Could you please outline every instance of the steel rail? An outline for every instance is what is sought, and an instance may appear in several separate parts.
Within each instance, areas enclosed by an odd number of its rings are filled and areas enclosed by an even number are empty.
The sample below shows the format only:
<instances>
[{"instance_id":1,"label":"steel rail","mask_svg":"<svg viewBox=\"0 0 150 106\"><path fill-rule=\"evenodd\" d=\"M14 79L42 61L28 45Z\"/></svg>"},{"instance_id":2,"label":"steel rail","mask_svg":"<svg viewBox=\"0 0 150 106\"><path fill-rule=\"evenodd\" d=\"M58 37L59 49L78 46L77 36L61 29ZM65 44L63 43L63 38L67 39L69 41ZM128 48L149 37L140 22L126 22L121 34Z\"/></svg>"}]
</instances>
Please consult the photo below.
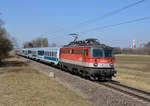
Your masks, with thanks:
<instances>
[{"instance_id":1,"label":"steel rail","mask_svg":"<svg viewBox=\"0 0 150 106\"><path fill-rule=\"evenodd\" d=\"M106 82L96 82L99 84L113 89L121 92L126 94L130 96L132 96L141 100L148 102L150 102L150 92L149 92L135 88L122 84L121 84L117 82L112 81L108 82L104 83Z\"/></svg>"},{"instance_id":2,"label":"steel rail","mask_svg":"<svg viewBox=\"0 0 150 106\"><path fill-rule=\"evenodd\" d=\"M136 91L147 95L150 96L150 92L139 89L126 85L113 81L111 82L109 82L116 85L121 86L125 88L129 88L128 89Z\"/></svg>"}]
</instances>

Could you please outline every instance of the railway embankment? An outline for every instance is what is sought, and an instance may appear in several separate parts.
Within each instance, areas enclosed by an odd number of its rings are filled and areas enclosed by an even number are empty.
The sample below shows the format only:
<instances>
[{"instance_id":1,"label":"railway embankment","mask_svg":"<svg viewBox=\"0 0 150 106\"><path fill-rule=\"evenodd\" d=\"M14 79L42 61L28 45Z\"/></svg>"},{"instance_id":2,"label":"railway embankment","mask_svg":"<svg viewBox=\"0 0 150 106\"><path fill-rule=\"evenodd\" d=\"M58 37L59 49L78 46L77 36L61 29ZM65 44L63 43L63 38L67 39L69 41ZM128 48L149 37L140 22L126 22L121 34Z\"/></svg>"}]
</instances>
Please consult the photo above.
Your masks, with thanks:
<instances>
[{"instance_id":1,"label":"railway embankment","mask_svg":"<svg viewBox=\"0 0 150 106\"><path fill-rule=\"evenodd\" d=\"M25 59L17 59L12 57L12 58L7 59L4 64L0 66L0 106L98 106L88 100L78 95L70 90L66 87L65 87L61 84L60 84L52 78L49 77L40 72L34 68L33 69L33 65L30 66L28 63L30 63L23 60Z\"/></svg>"},{"instance_id":2,"label":"railway embankment","mask_svg":"<svg viewBox=\"0 0 150 106\"><path fill-rule=\"evenodd\" d=\"M60 83L67 87L71 90L75 92L85 98L95 103L100 106L102 105L103 106L149 106L150 104L150 102L147 102L121 92L99 84L79 77L65 72L55 68L51 67L48 65L42 64L38 62L34 61L31 60L29 63L33 67L46 75L49 75L51 71L52 72L54 73L55 77L54 79L58 81ZM28 60L24 58L20 58L24 61L26 61Z\"/></svg>"}]
</instances>

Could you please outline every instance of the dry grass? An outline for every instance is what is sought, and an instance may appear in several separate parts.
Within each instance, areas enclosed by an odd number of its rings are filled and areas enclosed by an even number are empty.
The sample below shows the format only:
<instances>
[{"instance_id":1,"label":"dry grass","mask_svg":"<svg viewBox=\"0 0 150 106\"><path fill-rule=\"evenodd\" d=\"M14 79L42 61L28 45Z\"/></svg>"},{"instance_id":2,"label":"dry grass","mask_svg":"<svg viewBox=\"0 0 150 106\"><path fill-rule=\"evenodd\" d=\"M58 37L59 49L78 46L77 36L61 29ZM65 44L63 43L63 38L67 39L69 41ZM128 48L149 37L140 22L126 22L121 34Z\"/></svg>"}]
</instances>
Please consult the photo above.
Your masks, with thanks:
<instances>
[{"instance_id":1,"label":"dry grass","mask_svg":"<svg viewBox=\"0 0 150 106\"><path fill-rule=\"evenodd\" d=\"M116 56L116 67L115 65L117 72L118 70L117 77L113 79L116 80L125 84L127 84L134 87L150 91L150 56L140 56L136 55L132 56L124 55L119 55L121 56Z\"/></svg>"},{"instance_id":2,"label":"dry grass","mask_svg":"<svg viewBox=\"0 0 150 106\"><path fill-rule=\"evenodd\" d=\"M95 106L95 105L79 96L58 83L54 80L40 73L36 70L26 64L22 62L21 62L15 58L10 58L12 59L7 59L6 64L5 66L1 67L0 68L0 106Z\"/></svg>"}]
</instances>

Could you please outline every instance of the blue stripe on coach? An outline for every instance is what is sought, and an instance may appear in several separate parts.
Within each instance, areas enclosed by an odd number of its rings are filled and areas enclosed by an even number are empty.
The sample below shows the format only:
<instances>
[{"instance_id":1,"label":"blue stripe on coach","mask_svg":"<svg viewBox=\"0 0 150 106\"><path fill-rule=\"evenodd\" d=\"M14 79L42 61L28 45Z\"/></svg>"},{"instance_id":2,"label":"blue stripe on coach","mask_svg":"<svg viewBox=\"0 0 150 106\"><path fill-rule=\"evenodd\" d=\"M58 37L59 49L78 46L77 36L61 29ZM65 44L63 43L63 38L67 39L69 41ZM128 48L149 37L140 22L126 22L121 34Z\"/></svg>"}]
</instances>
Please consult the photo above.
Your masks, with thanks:
<instances>
[{"instance_id":1,"label":"blue stripe on coach","mask_svg":"<svg viewBox=\"0 0 150 106\"><path fill-rule=\"evenodd\" d=\"M54 57L44 56L44 60L45 59L58 62L58 58Z\"/></svg>"}]
</instances>

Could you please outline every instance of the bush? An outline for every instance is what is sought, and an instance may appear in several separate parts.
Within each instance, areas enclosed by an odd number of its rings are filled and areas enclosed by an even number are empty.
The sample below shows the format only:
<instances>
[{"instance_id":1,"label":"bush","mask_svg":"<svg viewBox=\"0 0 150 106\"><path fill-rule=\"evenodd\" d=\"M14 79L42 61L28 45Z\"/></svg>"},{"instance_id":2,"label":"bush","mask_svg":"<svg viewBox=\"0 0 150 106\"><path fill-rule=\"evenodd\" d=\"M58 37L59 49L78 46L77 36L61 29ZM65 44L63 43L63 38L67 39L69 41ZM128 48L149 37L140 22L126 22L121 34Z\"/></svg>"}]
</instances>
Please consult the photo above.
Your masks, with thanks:
<instances>
[{"instance_id":1,"label":"bush","mask_svg":"<svg viewBox=\"0 0 150 106\"><path fill-rule=\"evenodd\" d=\"M9 55L9 53L13 48L12 42L9 40L7 31L2 27L2 22L0 19L0 63L1 63L3 59L7 58Z\"/></svg>"}]
</instances>

